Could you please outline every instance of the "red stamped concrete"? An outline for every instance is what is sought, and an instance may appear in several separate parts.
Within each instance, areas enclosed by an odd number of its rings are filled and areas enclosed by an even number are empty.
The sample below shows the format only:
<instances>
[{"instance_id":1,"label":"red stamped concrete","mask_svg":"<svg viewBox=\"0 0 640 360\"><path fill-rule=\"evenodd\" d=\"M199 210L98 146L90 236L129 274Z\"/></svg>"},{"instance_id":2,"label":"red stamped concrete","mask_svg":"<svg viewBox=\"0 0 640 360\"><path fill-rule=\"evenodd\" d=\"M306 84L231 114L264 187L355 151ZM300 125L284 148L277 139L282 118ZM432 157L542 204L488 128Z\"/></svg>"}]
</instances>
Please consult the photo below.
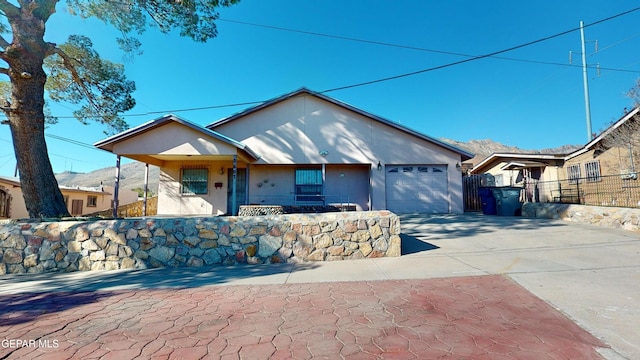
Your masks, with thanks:
<instances>
[{"instance_id":1,"label":"red stamped concrete","mask_svg":"<svg viewBox=\"0 0 640 360\"><path fill-rule=\"evenodd\" d=\"M495 275L490 276L440 279L247 286L211 286L188 289L71 293L27 294L0 297L0 358L21 359L41 358L46 359L123 359L138 358L171 359L305 359L313 358L346 359L601 359L595 348L606 346L560 313L507 278Z\"/></svg>"}]
</instances>

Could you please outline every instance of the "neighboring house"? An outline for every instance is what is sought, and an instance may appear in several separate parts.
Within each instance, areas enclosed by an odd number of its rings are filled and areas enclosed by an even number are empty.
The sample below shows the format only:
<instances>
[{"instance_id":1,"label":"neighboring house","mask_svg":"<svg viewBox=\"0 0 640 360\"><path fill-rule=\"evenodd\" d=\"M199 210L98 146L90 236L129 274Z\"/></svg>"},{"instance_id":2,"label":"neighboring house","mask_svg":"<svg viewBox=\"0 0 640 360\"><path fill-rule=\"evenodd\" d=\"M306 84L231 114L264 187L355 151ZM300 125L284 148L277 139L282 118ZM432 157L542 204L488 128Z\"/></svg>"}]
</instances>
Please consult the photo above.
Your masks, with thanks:
<instances>
[{"instance_id":1,"label":"neighboring house","mask_svg":"<svg viewBox=\"0 0 640 360\"><path fill-rule=\"evenodd\" d=\"M78 187L60 186L68 211L73 216L85 215L112 208L113 188L109 186L91 187ZM11 218L16 219L25 218L29 217L23 197L20 183L18 178L0 177L0 218ZM137 193L133 191L122 191L119 195L120 203L125 204L137 201Z\"/></svg>"},{"instance_id":2,"label":"neighboring house","mask_svg":"<svg viewBox=\"0 0 640 360\"><path fill-rule=\"evenodd\" d=\"M482 161L469 172L472 174L490 174L494 176L496 186L514 186L522 183L525 178L541 181L552 181L561 178L559 174L562 170L565 155L557 154L537 154L515 153L494 153Z\"/></svg>"},{"instance_id":3,"label":"neighboring house","mask_svg":"<svg viewBox=\"0 0 640 360\"><path fill-rule=\"evenodd\" d=\"M482 161L471 170L469 174L491 174L495 181L494 185L498 187L507 186L518 186L527 188L523 196L525 196L527 201L542 202L552 201L552 194L541 194L536 187L536 183L555 181L562 177L564 159L565 155L557 154L536 154L514 153L494 153Z\"/></svg>"},{"instance_id":4,"label":"neighboring house","mask_svg":"<svg viewBox=\"0 0 640 360\"><path fill-rule=\"evenodd\" d=\"M528 201L577 202L604 205L639 206L640 198L640 186L628 182L637 180L638 156L640 148L640 122L638 118L639 109L636 108L625 114L599 135L582 147L568 154L492 154L472 169L470 174L492 174L495 178L496 186L527 186L526 196Z\"/></svg>"},{"instance_id":5,"label":"neighboring house","mask_svg":"<svg viewBox=\"0 0 640 360\"><path fill-rule=\"evenodd\" d=\"M158 195L158 214L236 214L240 204L286 205L338 205L363 210L387 209L400 213L463 213L460 164L474 155L456 147L324 95L302 88L203 127L173 115L167 115L98 142L95 146L122 156L160 167Z\"/></svg>"},{"instance_id":6,"label":"neighboring house","mask_svg":"<svg viewBox=\"0 0 640 360\"><path fill-rule=\"evenodd\" d=\"M18 178L0 177L0 219L27 217L27 211L22 197L21 186Z\"/></svg>"},{"instance_id":7,"label":"neighboring house","mask_svg":"<svg viewBox=\"0 0 640 360\"><path fill-rule=\"evenodd\" d=\"M640 148L640 122L638 118L640 108L636 108L626 114L583 147L565 157L565 179L581 178L582 177L596 179L601 176L614 175L625 175L631 178L637 177L638 159L637 153Z\"/></svg>"}]
</instances>

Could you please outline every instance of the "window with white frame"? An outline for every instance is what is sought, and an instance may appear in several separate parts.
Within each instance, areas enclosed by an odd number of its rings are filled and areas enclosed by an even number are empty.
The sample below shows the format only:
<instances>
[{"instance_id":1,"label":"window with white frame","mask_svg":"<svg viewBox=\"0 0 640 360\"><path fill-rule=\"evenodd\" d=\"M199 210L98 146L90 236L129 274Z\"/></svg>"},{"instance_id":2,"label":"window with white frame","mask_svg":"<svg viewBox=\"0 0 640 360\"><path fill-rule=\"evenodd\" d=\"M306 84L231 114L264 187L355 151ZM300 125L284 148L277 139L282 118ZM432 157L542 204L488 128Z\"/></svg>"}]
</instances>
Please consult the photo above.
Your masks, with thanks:
<instances>
[{"instance_id":1,"label":"window with white frame","mask_svg":"<svg viewBox=\"0 0 640 360\"><path fill-rule=\"evenodd\" d=\"M601 175L600 170L599 161L591 161L593 162L589 162L585 163L585 168L587 181L590 182L596 182L601 180Z\"/></svg>"},{"instance_id":2,"label":"window with white frame","mask_svg":"<svg viewBox=\"0 0 640 360\"><path fill-rule=\"evenodd\" d=\"M323 183L322 169L306 168L300 168L295 170L295 193L297 201L322 201Z\"/></svg>"},{"instance_id":3,"label":"window with white frame","mask_svg":"<svg viewBox=\"0 0 640 360\"><path fill-rule=\"evenodd\" d=\"M181 195L191 195L208 194L208 168L183 168L181 171Z\"/></svg>"},{"instance_id":4,"label":"window with white frame","mask_svg":"<svg viewBox=\"0 0 640 360\"><path fill-rule=\"evenodd\" d=\"M574 184L580 182L581 175L581 171L580 164L574 164L567 167L567 176L570 184Z\"/></svg>"}]
</instances>

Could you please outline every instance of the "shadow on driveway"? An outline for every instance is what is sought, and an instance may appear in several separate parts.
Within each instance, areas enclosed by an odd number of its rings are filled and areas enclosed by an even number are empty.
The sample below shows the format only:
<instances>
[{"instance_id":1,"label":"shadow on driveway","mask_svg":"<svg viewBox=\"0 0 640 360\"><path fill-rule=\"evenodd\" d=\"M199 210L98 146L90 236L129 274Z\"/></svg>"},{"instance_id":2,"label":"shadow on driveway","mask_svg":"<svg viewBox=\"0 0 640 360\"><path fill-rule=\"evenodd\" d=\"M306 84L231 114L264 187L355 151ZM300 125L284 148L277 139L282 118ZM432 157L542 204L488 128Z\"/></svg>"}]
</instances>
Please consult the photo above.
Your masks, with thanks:
<instances>
[{"instance_id":1,"label":"shadow on driveway","mask_svg":"<svg viewBox=\"0 0 640 360\"><path fill-rule=\"evenodd\" d=\"M480 213L466 213L462 215L438 215L408 214L400 215L401 232L405 235L419 238L428 235L430 239L434 237L441 238L446 237L451 238L467 237L488 234L507 230L511 231L518 230L529 231L540 228L559 227L569 226L561 222L553 221L546 219L517 217L513 216L502 216L484 215Z\"/></svg>"}]
</instances>

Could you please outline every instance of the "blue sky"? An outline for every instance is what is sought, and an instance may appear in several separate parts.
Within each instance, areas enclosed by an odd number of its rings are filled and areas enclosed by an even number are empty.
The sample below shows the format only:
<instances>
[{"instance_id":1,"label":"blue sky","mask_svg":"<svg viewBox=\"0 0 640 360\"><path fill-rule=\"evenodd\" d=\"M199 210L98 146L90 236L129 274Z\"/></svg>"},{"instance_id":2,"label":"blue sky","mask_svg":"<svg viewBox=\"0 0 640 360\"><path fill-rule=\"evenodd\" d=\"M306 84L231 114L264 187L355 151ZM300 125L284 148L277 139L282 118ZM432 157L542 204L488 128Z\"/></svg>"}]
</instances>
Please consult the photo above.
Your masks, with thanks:
<instances>
[{"instance_id":1,"label":"blue sky","mask_svg":"<svg viewBox=\"0 0 640 360\"><path fill-rule=\"evenodd\" d=\"M523 44L576 28L582 19L587 25L637 7L637 1L553 1L519 2L506 0L484 1L356 1L245 0L236 6L220 10L219 36L202 45L174 34L164 35L151 28L141 37L144 54L128 62L115 45L116 32L94 20L84 20L67 15L63 2L47 25L47 40L60 43L73 33L88 35L102 56L116 62L124 62L128 78L135 81L137 106L125 115L130 126L135 126L170 112L202 125L242 110L248 106L225 107L195 111L178 110L266 100L305 86L317 92L436 67L469 58L457 55L354 41L237 23L242 22L452 53L483 55ZM326 93L332 97L432 136L458 140L489 139L526 149L539 149L571 144L583 144L587 141L581 61L580 32L575 32L498 55L504 58L485 58L412 76ZM588 71L591 105L592 129L596 132L621 116L623 109L634 105L626 94L640 76L640 27L640 10L584 29L587 41L598 40L599 51L595 53L594 42L587 43L587 60L590 65L600 64L600 75L594 68ZM116 164L115 155L64 141L59 136L90 144L107 137L101 125L82 125L70 117L74 105L60 104L51 107L61 122L47 129L50 156L55 172L68 171L86 172ZM0 126L0 175L13 176L15 162L8 126ZM567 66L570 50L575 52L572 66Z\"/></svg>"}]
</instances>

